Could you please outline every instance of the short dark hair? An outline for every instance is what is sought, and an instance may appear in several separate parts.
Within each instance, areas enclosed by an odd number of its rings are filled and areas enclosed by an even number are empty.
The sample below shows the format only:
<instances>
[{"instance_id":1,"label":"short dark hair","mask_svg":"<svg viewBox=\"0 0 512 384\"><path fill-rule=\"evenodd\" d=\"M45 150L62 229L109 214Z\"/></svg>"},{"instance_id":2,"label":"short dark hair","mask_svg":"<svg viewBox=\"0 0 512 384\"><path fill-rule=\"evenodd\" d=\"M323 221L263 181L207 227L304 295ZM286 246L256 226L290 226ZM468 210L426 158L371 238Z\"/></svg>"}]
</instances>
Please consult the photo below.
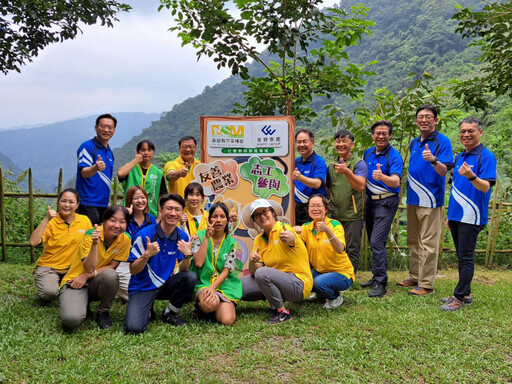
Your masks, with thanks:
<instances>
[{"instance_id":1,"label":"short dark hair","mask_svg":"<svg viewBox=\"0 0 512 384\"><path fill-rule=\"evenodd\" d=\"M391 135L393 130L393 127L391 122L387 120L381 119L383 120L379 120L373 123L371 127L371 133L373 134L376 127L381 126L387 126L389 130L389 134Z\"/></svg>"},{"instance_id":2,"label":"short dark hair","mask_svg":"<svg viewBox=\"0 0 512 384\"><path fill-rule=\"evenodd\" d=\"M178 194L173 193L171 194L166 194L161 196L159 201L159 205L162 210L164 206L167 201L172 200L177 202L183 207L181 208L185 208L185 202L183 198Z\"/></svg>"},{"instance_id":3,"label":"short dark hair","mask_svg":"<svg viewBox=\"0 0 512 384\"><path fill-rule=\"evenodd\" d=\"M59 193L57 198L57 202L59 201L64 193L69 193L67 192L74 194L76 198L78 204L79 202L80 204L80 198L79 193L76 189L72 188L66 188Z\"/></svg>"},{"instance_id":4,"label":"short dark hair","mask_svg":"<svg viewBox=\"0 0 512 384\"><path fill-rule=\"evenodd\" d=\"M295 139L296 141L297 137L300 133L304 133L308 134L312 142L316 141L315 140L315 137L313 132L311 130L307 129L301 129L295 133Z\"/></svg>"},{"instance_id":5,"label":"short dark hair","mask_svg":"<svg viewBox=\"0 0 512 384\"><path fill-rule=\"evenodd\" d=\"M133 204L132 203L133 197L136 192L138 191L142 191L142 192L146 198L147 202L146 206L143 212L144 213L148 213L149 211L149 200L148 195L144 187L137 185L135 185L131 187L126 191L125 200L125 206L128 207Z\"/></svg>"},{"instance_id":6,"label":"short dark hair","mask_svg":"<svg viewBox=\"0 0 512 384\"><path fill-rule=\"evenodd\" d=\"M436 106L431 104L425 104L417 109L416 114L415 116L417 117L419 112L423 110L428 110L432 112L434 116L434 118L437 118L438 111Z\"/></svg>"},{"instance_id":7,"label":"short dark hair","mask_svg":"<svg viewBox=\"0 0 512 384\"><path fill-rule=\"evenodd\" d=\"M194 140L192 141L194 141L194 145L198 146L197 145L197 142L195 138L193 136L187 135L188 136L181 137L178 143L178 146L181 146L182 141Z\"/></svg>"},{"instance_id":8,"label":"short dark hair","mask_svg":"<svg viewBox=\"0 0 512 384\"><path fill-rule=\"evenodd\" d=\"M348 137L353 143L355 139L353 133L347 130L338 130L340 131L336 132L335 137L334 135L335 140L342 138Z\"/></svg>"},{"instance_id":9,"label":"short dark hair","mask_svg":"<svg viewBox=\"0 0 512 384\"><path fill-rule=\"evenodd\" d=\"M100 120L105 118L113 120L114 124L114 127L118 126L117 125L117 120L115 117L108 113L100 115L96 119L95 126L98 126Z\"/></svg>"},{"instance_id":10,"label":"short dark hair","mask_svg":"<svg viewBox=\"0 0 512 384\"><path fill-rule=\"evenodd\" d=\"M185 200L186 200L189 194L195 191L198 191L203 198L205 197L204 192L202 185L196 182L190 182L186 187L184 191L184 196Z\"/></svg>"},{"instance_id":11,"label":"short dark hair","mask_svg":"<svg viewBox=\"0 0 512 384\"><path fill-rule=\"evenodd\" d=\"M149 140L145 139L139 142L136 147L136 151L139 152L144 144L147 144L148 148L151 150L155 151L155 146L153 142Z\"/></svg>"},{"instance_id":12,"label":"short dark hair","mask_svg":"<svg viewBox=\"0 0 512 384\"><path fill-rule=\"evenodd\" d=\"M483 124L481 120L473 116L469 116L464 118L459 121L459 129L463 123L469 124L473 124L477 125L478 130L482 130L483 128Z\"/></svg>"},{"instance_id":13,"label":"short dark hair","mask_svg":"<svg viewBox=\"0 0 512 384\"><path fill-rule=\"evenodd\" d=\"M119 205L112 205L107 208L104 213L102 219L102 223L106 221L112 217L113 215L119 211L122 211L125 217L126 222L127 224L129 223L130 215L128 210L126 207Z\"/></svg>"},{"instance_id":14,"label":"short dark hair","mask_svg":"<svg viewBox=\"0 0 512 384\"><path fill-rule=\"evenodd\" d=\"M209 214L208 221L211 222L211 220L213 213L217 208L221 208L225 214L227 219L228 219L228 224L229 224L229 211L227 207L224 203L220 202L219 202L212 205L209 210ZM224 231L227 235L229 232L229 226L230 225L226 225L224 229Z\"/></svg>"}]
</instances>

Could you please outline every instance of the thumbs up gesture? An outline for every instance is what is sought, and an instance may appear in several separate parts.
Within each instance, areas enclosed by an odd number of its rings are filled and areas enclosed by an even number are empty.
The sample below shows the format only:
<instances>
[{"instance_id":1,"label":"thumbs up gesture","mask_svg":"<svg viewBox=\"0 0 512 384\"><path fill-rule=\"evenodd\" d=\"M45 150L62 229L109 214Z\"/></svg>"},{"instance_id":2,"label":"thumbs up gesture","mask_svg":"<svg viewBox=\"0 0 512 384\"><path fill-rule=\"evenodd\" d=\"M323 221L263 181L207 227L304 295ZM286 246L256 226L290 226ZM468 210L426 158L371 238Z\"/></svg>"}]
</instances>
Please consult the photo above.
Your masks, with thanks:
<instances>
[{"instance_id":1,"label":"thumbs up gesture","mask_svg":"<svg viewBox=\"0 0 512 384\"><path fill-rule=\"evenodd\" d=\"M96 164L97 170L101 172L101 171L105 170L106 166L105 162L102 159L100 155L98 155L96 162Z\"/></svg>"},{"instance_id":2,"label":"thumbs up gesture","mask_svg":"<svg viewBox=\"0 0 512 384\"><path fill-rule=\"evenodd\" d=\"M292 179L298 181L301 179L302 175L298 169L299 168L295 168L293 172L292 173Z\"/></svg>"},{"instance_id":3,"label":"thumbs up gesture","mask_svg":"<svg viewBox=\"0 0 512 384\"><path fill-rule=\"evenodd\" d=\"M133 160L137 163L138 163L142 162L143 158L142 154L138 153L135 149L134 154L134 158Z\"/></svg>"},{"instance_id":4,"label":"thumbs up gesture","mask_svg":"<svg viewBox=\"0 0 512 384\"><path fill-rule=\"evenodd\" d=\"M343 159L341 158L338 163L335 164L334 167L337 174L346 174L349 170Z\"/></svg>"},{"instance_id":5,"label":"thumbs up gesture","mask_svg":"<svg viewBox=\"0 0 512 384\"><path fill-rule=\"evenodd\" d=\"M94 229L91 235L93 245L97 245L99 241L100 239L101 241L101 231L98 226L98 224L94 224Z\"/></svg>"},{"instance_id":6,"label":"thumbs up gesture","mask_svg":"<svg viewBox=\"0 0 512 384\"><path fill-rule=\"evenodd\" d=\"M435 157L429 149L428 144L429 143L425 144L425 149L422 153L422 155L423 159L430 162L435 161Z\"/></svg>"},{"instance_id":7,"label":"thumbs up gesture","mask_svg":"<svg viewBox=\"0 0 512 384\"><path fill-rule=\"evenodd\" d=\"M260 256L259 251L260 253L260 249L258 246L257 250L252 252L250 256L250 261L254 263L256 263L260 261Z\"/></svg>"},{"instance_id":8,"label":"thumbs up gesture","mask_svg":"<svg viewBox=\"0 0 512 384\"><path fill-rule=\"evenodd\" d=\"M149 237L146 236L146 242L147 244L146 251L149 257L151 257L155 255L160 252L160 248L158 243L157 241L153 242L150 241Z\"/></svg>"},{"instance_id":9,"label":"thumbs up gesture","mask_svg":"<svg viewBox=\"0 0 512 384\"><path fill-rule=\"evenodd\" d=\"M57 213L55 210L52 210L50 205L48 205L47 213L46 214L46 218L47 220L51 220L52 218L56 217Z\"/></svg>"},{"instance_id":10,"label":"thumbs up gesture","mask_svg":"<svg viewBox=\"0 0 512 384\"><path fill-rule=\"evenodd\" d=\"M378 180L381 181L383 177L383 174L380 167L380 164L377 164L377 169L372 172L372 177L374 180Z\"/></svg>"},{"instance_id":11,"label":"thumbs up gesture","mask_svg":"<svg viewBox=\"0 0 512 384\"><path fill-rule=\"evenodd\" d=\"M287 229L285 225L283 225L283 230L279 233L279 237L282 242L287 245L291 245L295 240L295 234Z\"/></svg>"},{"instance_id":12,"label":"thumbs up gesture","mask_svg":"<svg viewBox=\"0 0 512 384\"><path fill-rule=\"evenodd\" d=\"M179 177L186 177L188 173L189 169L190 166L189 166L188 162L185 162L184 165L184 167L179 170Z\"/></svg>"},{"instance_id":13,"label":"thumbs up gesture","mask_svg":"<svg viewBox=\"0 0 512 384\"><path fill-rule=\"evenodd\" d=\"M238 214L236 204L234 204L231 209L229 213L229 222L234 223L236 223L238 220Z\"/></svg>"}]
</instances>

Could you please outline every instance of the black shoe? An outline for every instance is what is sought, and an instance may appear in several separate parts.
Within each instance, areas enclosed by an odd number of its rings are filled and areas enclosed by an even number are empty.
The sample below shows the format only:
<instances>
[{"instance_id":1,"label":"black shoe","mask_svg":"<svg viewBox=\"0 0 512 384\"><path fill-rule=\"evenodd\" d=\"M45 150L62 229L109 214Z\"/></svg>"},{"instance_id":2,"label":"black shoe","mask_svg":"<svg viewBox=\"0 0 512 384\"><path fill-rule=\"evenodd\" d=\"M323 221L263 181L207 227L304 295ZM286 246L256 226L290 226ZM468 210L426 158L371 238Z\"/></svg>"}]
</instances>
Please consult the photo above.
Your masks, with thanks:
<instances>
[{"instance_id":1,"label":"black shoe","mask_svg":"<svg viewBox=\"0 0 512 384\"><path fill-rule=\"evenodd\" d=\"M178 314L170 310L169 309L166 313L166 309L162 314L162 321L166 323L170 324L174 326L182 326L186 325L186 322L182 319L180 318Z\"/></svg>"},{"instance_id":2,"label":"black shoe","mask_svg":"<svg viewBox=\"0 0 512 384\"><path fill-rule=\"evenodd\" d=\"M385 295L387 291L385 286L379 283L375 282L374 283L368 295L370 297L376 297L380 298L384 296Z\"/></svg>"},{"instance_id":3,"label":"black shoe","mask_svg":"<svg viewBox=\"0 0 512 384\"><path fill-rule=\"evenodd\" d=\"M93 317L93 313L90 307L90 303L87 304L86 314L86 318L91 318Z\"/></svg>"},{"instance_id":4,"label":"black shoe","mask_svg":"<svg viewBox=\"0 0 512 384\"><path fill-rule=\"evenodd\" d=\"M104 329L112 327L113 324L109 312L98 312L96 319L100 329Z\"/></svg>"},{"instance_id":5,"label":"black shoe","mask_svg":"<svg viewBox=\"0 0 512 384\"><path fill-rule=\"evenodd\" d=\"M155 308L151 308L149 314L149 320L150 322L155 320L156 319L156 315L154 309Z\"/></svg>"},{"instance_id":6,"label":"black shoe","mask_svg":"<svg viewBox=\"0 0 512 384\"><path fill-rule=\"evenodd\" d=\"M288 321L292 319L292 317L289 311L288 310L284 311L275 310L274 314L266 321L266 324L272 324L270 325L279 324Z\"/></svg>"},{"instance_id":7,"label":"black shoe","mask_svg":"<svg viewBox=\"0 0 512 384\"><path fill-rule=\"evenodd\" d=\"M361 288L368 288L373 286L375 282L372 277L368 282L360 284Z\"/></svg>"}]
</instances>

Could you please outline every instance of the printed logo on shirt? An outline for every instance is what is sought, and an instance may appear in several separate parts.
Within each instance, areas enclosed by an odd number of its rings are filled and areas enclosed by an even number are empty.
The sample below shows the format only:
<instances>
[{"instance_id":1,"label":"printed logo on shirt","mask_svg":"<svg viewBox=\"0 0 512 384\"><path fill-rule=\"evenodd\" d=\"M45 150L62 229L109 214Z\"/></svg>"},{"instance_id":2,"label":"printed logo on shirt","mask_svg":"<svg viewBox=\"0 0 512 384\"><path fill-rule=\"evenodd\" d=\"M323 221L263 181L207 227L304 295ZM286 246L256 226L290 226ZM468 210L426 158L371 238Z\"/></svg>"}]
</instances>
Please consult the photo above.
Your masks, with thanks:
<instances>
[{"instance_id":1,"label":"printed logo on shirt","mask_svg":"<svg viewBox=\"0 0 512 384\"><path fill-rule=\"evenodd\" d=\"M85 234L86 230L84 229L79 229L77 232L80 234Z\"/></svg>"}]
</instances>

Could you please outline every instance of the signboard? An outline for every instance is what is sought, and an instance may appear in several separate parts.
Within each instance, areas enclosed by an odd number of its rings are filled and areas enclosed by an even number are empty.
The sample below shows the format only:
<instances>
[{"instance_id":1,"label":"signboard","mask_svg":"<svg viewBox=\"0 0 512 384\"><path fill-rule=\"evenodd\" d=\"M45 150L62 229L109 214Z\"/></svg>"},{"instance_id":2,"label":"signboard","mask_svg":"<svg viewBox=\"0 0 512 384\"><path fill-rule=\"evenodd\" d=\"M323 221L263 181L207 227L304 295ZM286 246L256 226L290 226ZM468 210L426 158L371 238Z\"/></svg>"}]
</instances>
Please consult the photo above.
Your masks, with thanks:
<instances>
[{"instance_id":1,"label":"signboard","mask_svg":"<svg viewBox=\"0 0 512 384\"><path fill-rule=\"evenodd\" d=\"M201 117L201 163L194 168L195 182L202 184L205 195L205 210L215 202L224 202L230 211L238 213L238 221L232 224L232 236L238 240L239 248L237 256L247 265L248 254L251 252L253 240L261 231L251 219L249 205L258 198L268 199L273 206L279 220L287 223L294 222L293 181L290 176L294 168L294 145L295 121L293 116L272 116L270 117Z\"/></svg>"}]
</instances>

